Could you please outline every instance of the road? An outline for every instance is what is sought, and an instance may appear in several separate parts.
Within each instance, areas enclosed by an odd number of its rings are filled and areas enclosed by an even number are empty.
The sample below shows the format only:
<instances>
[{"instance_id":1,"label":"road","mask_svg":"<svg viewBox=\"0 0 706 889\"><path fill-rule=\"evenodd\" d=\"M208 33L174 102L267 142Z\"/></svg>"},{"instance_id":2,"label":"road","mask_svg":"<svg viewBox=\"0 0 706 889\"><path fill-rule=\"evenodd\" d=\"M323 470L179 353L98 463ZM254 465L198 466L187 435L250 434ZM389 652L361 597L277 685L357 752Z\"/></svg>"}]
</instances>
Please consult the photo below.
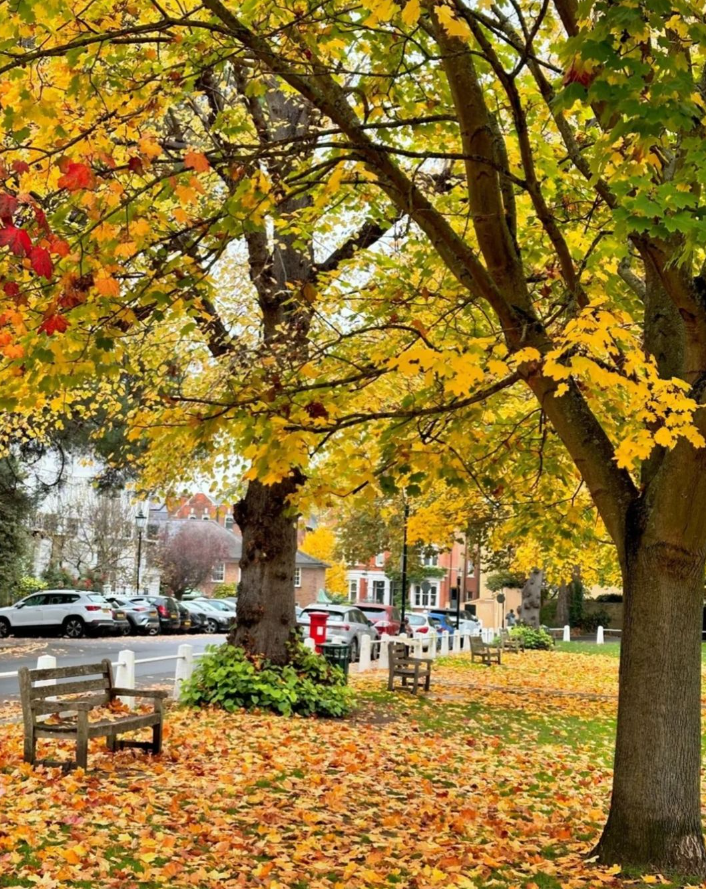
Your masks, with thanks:
<instances>
[{"instance_id":1,"label":"road","mask_svg":"<svg viewBox=\"0 0 706 889\"><path fill-rule=\"evenodd\" d=\"M24 666L36 668L39 655L54 655L57 659L57 667L97 662L107 657L114 663L118 661L119 651L126 649L134 650L136 659L158 657L176 654L179 645L186 643L193 645L194 655L203 652L207 645L225 642L225 635L198 635L164 635L153 637L115 637L73 640L62 638L33 638L7 639L0 641L0 673L15 671ZM135 669L137 687L166 683L173 679L177 661L166 661L153 664L137 664ZM14 677L7 679L0 678L0 703L18 698L18 680Z\"/></svg>"}]
</instances>

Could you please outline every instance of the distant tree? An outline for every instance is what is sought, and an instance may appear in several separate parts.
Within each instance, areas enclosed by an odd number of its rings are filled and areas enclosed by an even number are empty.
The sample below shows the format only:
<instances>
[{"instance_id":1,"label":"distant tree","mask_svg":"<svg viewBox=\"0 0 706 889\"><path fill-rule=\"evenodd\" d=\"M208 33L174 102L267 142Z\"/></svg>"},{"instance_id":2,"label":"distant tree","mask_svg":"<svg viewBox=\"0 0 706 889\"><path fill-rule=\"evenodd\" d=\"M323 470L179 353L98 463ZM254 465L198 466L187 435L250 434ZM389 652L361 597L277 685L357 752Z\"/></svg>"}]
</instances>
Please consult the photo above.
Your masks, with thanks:
<instances>
[{"instance_id":1,"label":"distant tree","mask_svg":"<svg viewBox=\"0 0 706 889\"><path fill-rule=\"evenodd\" d=\"M186 591L197 587L211 576L214 566L218 563L224 561L228 554L226 541L222 539L219 530L209 523L186 521L175 530L165 529L160 539L157 560L162 573L162 583L169 593L180 599Z\"/></svg>"},{"instance_id":2,"label":"distant tree","mask_svg":"<svg viewBox=\"0 0 706 889\"><path fill-rule=\"evenodd\" d=\"M16 460L11 457L0 460L0 599L4 605L18 599L21 579L27 572L27 560L29 548L29 535L27 529L27 520L31 512L32 498L22 480Z\"/></svg>"}]
</instances>

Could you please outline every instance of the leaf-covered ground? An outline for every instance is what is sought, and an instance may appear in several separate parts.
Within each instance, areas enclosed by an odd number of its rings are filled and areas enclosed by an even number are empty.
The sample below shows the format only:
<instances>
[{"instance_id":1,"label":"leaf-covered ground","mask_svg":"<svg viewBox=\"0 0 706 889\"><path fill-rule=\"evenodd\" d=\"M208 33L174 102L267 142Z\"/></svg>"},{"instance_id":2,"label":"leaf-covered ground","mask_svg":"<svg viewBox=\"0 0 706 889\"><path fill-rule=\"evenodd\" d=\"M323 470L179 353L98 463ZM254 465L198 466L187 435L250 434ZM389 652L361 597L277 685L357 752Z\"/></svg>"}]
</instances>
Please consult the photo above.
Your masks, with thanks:
<instances>
[{"instance_id":1,"label":"leaf-covered ground","mask_svg":"<svg viewBox=\"0 0 706 889\"><path fill-rule=\"evenodd\" d=\"M167 718L165 753L157 760L127 750L111 757L99 741L92 743L89 774L30 769L21 763L21 727L5 725L0 743L0 886L148 889L152 887L267 887L274 889L357 889L362 887L576 889L642 885L664 880L622 876L583 860L601 829L608 801L618 662L614 657L557 652L528 652L490 669L454 657L436 666L432 694L425 699L385 692L379 673L354 678L360 705L354 717L343 722L171 709ZM47 741L39 754L60 753Z\"/></svg>"}]
</instances>

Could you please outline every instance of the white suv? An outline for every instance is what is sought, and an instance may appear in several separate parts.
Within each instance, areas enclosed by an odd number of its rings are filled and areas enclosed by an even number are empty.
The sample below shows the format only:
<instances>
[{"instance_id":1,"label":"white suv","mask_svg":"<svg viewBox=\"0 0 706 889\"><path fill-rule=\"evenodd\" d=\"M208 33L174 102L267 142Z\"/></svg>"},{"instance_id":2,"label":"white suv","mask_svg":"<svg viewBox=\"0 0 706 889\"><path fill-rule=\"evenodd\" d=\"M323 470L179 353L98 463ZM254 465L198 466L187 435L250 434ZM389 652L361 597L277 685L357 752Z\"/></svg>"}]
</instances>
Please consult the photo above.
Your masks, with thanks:
<instances>
[{"instance_id":1,"label":"white suv","mask_svg":"<svg viewBox=\"0 0 706 889\"><path fill-rule=\"evenodd\" d=\"M27 631L60 631L69 638L80 638L89 632L97 633L101 630L112 631L114 624L111 607L102 594L63 589L42 591L30 595L11 606L0 609L0 638L6 637L13 633L17 635Z\"/></svg>"}]
</instances>

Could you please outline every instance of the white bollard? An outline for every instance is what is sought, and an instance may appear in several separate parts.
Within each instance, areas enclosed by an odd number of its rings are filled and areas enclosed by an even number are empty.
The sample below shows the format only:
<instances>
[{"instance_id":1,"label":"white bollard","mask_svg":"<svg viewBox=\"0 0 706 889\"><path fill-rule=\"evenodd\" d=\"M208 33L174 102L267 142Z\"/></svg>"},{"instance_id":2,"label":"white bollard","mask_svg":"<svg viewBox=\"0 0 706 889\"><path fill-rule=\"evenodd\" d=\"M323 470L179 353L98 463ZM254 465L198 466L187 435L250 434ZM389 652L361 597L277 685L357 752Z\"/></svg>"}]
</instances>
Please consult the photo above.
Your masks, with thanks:
<instances>
[{"instance_id":1,"label":"white bollard","mask_svg":"<svg viewBox=\"0 0 706 889\"><path fill-rule=\"evenodd\" d=\"M180 697L182 683L190 679L193 672L193 647L189 644L181 644L178 649L178 659L176 665L175 679L173 693L173 699L178 701Z\"/></svg>"},{"instance_id":2,"label":"white bollard","mask_svg":"<svg viewBox=\"0 0 706 889\"><path fill-rule=\"evenodd\" d=\"M381 637L380 648L379 667L385 671L389 670L389 646L391 638L389 634L383 633Z\"/></svg>"},{"instance_id":3,"label":"white bollard","mask_svg":"<svg viewBox=\"0 0 706 889\"><path fill-rule=\"evenodd\" d=\"M604 630L603 626L598 626L597 631L597 635L596 644L600 644L600 645L604 644Z\"/></svg>"},{"instance_id":4,"label":"white bollard","mask_svg":"<svg viewBox=\"0 0 706 889\"><path fill-rule=\"evenodd\" d=\"M454 632L452 639L452 649L454 654L460 653L461 649L460 647L461 643L461 637L459 632Z\"/></svg>"},{"instance_id":5,"label":"white bollard","mask_svg":"<svg viewBox=\"0 0 706 889\"><path fill-rule=\"evenodd\" d=\"M429 650L428 655L429 659L435 659L437 655L437 638L438 638L436 630L431 630L429 634Z\"/></svg>"},{"instance_id":6,"label":"white bollard","mask_svg":"<svg viewBox=\"0 0 706 889\"><path fill-rule=\"evenodd\" d=\"M309 637L304 639L304 643L305 647L306 647L312 651L316 651L316 644L313 638Z\"/></svg>"},{"instance_id":7,"label":"white bollard","mask_svg":"<svg viewBox=\"0 0 706 889\"><path fill-rule=\"evenodd\" d=\"M371 669L371 640L369 636L364 635L361 640L359 656L359 662L358 666L359 672L364 672Z\"/></svg>"},{"instance_id":8,"label":"white bollard","mask_svg":"<svg viewBox=\"0 0 706 889\"><path fill-rule=\"evenodd\" d=\"M124 650L119 652L115 683L117 688L135 689L135 653L130 650ZM128 707L133 707L136 699L130 696L119 696L119 700Z\"/></svg>"},{"instance_id":9,"label":"white bollard","mask_svg":"<svg viewBox=\"0 0 706 889\"><path fill-rule=\"evenodd\" d=\"M470 648L470 633L462 633L462 650L467 653L469 652Z\"/></svg>"},{"instance_id":10,"label":"white bollard","mask_svg":"<svg viewBox=\"0 0 706 889\"><path fill-rule=\"evenodd\" d=\"M563 642L570 642L570 627L569 625L565 625L563 629Z\"/></svg>"},{"instance_id":11,"label":"white bollard","mask_svg":"<svg viewBox=\"0 0 706 889\"><path fill-rule=\"evenodd\" d=\"M440 656L447 656L449 653L449 630L442 630L441 637L441 643Z\"/></svg>"},{"instance_id":12,"label":"white bollard","mask_svg":"<svg viewBox=\"0 0 706 889\"><path fill-rule=\"evenodd\" d=\"M56 657L47 655L38 656L37 665L37 669L55 669L57 666L57 662ZM36 686L56 685L56 680L43 680L34 684L38 685ZM43 721L47 718L49 714L45 714L37 717L37 721ZM56 699L48 696L47 702L49 702Z\"/></svg>"}]
</instances>

